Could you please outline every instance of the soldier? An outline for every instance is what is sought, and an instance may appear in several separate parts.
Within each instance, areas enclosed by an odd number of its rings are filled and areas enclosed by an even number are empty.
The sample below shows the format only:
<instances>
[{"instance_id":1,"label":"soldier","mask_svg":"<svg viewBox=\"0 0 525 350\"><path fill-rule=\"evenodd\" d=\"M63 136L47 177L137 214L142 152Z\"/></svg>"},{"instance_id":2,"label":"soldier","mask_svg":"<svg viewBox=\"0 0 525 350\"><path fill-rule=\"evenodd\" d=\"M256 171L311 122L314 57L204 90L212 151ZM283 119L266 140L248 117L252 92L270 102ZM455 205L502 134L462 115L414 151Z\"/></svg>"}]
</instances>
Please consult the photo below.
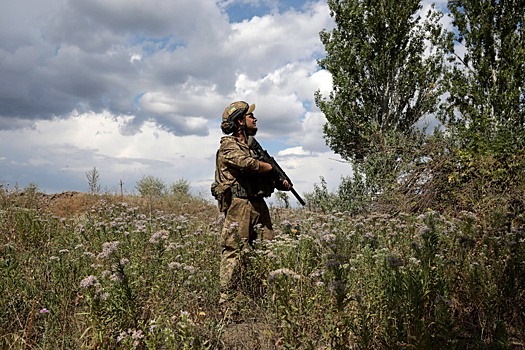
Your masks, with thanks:
<instances>
[{"instance_id":1,"label":"soldier","mask_svg":"<svg viewBox=\"0 0 525 350\"><path fill-rule=\"evenodd\" d=\"M272 194L275 188L282 190L290 190L292 185L286 180L280 181L275 175L270 164L255 158L256 154L249 148L250 140L257 132L256 118L253 113L255 106L242 101L238 101L230 104L223 112L221 128L224 134L229 135L221 138L220 145L216 158L215 181L212 186L212 193L218 201L220 210L225 213L225 219L223 224L221 244L222 250L220 272L221 306L232 300L239 268L241 263L239 249L246 248L246 244L252 245L257 238L268 239L274 238L269 210L264 199ZM258 237L259 230L263 237ZM255 226L261 227L256 231Z\"/></svg>"}]
</instances>

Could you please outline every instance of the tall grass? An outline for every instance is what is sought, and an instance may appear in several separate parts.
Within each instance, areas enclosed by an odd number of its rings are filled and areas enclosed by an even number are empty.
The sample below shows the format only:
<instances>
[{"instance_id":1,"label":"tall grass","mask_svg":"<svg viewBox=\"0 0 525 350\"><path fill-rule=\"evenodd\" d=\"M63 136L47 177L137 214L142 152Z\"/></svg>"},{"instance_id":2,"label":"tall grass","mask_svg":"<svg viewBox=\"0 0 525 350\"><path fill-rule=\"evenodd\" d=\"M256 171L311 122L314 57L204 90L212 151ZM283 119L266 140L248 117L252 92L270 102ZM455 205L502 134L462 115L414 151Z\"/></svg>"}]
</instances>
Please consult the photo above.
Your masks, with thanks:
<instances>
[{"instance_id":1,"label":"tall grass","mask_svg":"<svg viewBox=\"0 0 525 350\"><path fill-rule=\"evenodd\" d=\"M236 320L225 319L217 306L219 295L219 238L221 219L214 205L187 197L182 201L174 197L152 198L80 195L69 199L70 206L24 201L3 191L0 205L0 348L13 349L239 349L511 349L525 346L525 230L521 221L504 232L493 232L471 213L459 213L454 219L430 210L418 216L405 214L358 217L339 212L321 213L299 209L272 208L277 239L271 242L257 242L256 248L242 253L246 264Z\"/></svg>"}]
</instances>

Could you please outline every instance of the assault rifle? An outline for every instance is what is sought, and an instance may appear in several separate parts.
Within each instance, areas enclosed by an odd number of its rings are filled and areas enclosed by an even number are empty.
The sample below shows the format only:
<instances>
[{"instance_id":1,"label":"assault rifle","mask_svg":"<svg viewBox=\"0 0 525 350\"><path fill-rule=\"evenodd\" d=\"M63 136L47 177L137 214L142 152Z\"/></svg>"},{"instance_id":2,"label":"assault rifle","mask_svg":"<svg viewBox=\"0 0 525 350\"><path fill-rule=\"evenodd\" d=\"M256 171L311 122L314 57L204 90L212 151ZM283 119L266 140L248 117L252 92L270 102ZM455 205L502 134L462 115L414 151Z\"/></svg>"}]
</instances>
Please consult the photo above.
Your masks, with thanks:
<instances>
[{"instance_id":1,"label":"assault rifle","mask_svg":"<svg viewBox=\"0 0 525 350\"><path fill-rule=\"evenodd\" d=\"M286 180L291 186L290 190L299 202L303 207L306 203L301 197L295 190L292 183L290 178L286 174L273 157L270 156L267 151L262 148L262 147L255 138L250 136L248 143L250 148L256 153L258 159L265 162L270 164L272 167L272 171L275 171L280 181Z\"/></svg>"}]
</instances>

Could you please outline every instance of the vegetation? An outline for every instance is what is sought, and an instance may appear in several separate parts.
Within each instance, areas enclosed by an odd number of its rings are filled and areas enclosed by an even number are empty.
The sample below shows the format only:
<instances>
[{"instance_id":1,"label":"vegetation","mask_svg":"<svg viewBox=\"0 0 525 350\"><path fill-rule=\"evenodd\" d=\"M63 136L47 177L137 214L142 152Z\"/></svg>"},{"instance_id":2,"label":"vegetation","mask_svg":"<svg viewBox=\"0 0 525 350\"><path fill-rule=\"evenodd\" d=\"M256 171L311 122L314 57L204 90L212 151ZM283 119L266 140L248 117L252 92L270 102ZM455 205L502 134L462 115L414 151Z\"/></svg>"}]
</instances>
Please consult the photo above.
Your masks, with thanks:
<instances>
[{"instance_id":1,"label":"vegetation","mask_svg":"<svg viewBox=\"0 0 525 350\"><path fill-rule=\"evenodd\" d=\"M309 197L310 209L272 208L277 239L271 242L258 242L256 249L243 253L248 264L243 273L242 295L237 300L238 314L235 320L225 319L218 308L218 287L221 217L214 204L198 198L167 195L152 199L139 196L76 194L50 195L34 194L28 199L21 191L4 188L0 191L0 289L0 349L224 349L235 347L242 349L374 349L395 348L438 349L520 348L525 342L525 295L522 287L525 282L525 218L523 212L514 218L511 226L504 230L487 224L486 218L466 211L451 217L430 209L418 214L398 213L394 215L377 213L361 216L330 209L328 203L335 195L324 196L322 186Z\"/></svg>"},{"instance_id":2,"label":"vegetation","mask_svg":"<svg viewBox=\"0 0 525 350\"><path fill-rule=\"evenodd\" d=\"M99 194L101 190L100 181L100 175L96 167L92 167L94 168L86 173L86 178L88 182L89 190L90 194Z\"/></svg>"},{"instance_id":3,"label":"vegetation","mask_svg":"<svg viewBox=\"0 0 525 350\"><path fill-rule=\"evenodd\" d=\"M525 63L525 3L520 1L509 1L458 0L448 2L456 30L452 35L449 48L449 56L453 66L447 73L446 86L449 96L443 106L444 112L440 118L454 135L459 148L472 155L495 155L499 157L505 157L525 148L525 73L523 68Z\"/></svg>"},{"instance_id":4,"label":"vegetation","mask_svg":"<svg viewBox=\"0 0 525 350\"><path fill-rule=\"evenodd\" d=\"M377 204L378 196L382 205L393 199L391 210L421 210L425 207L444 208L452 212L464 210L482 212L496 201L504 208L498 215L516 216L523 207L522 173L525 142L525 108L524 89L525 39L524 33L525 3L517 1L449 0L448 8L453 27L446 30L439 25L440 14L434 10L430 11L425 22L420 19L421 4L419 0L403 2L329 0L329 5L337 27L320 35L327 52L327 57L321 60L320 65L330 71L333 77L333 90L327 98L316 94L316 103L328 118L324 130L327 143L333 150L352 163L355 175L342 181L338 198L339 208L362 212ZM423 120L438 117L442 128L431 136L417 130ZM436 98L442 94L438 105Z\"/></svg>"},{"instance_id":5,"label":"vegetation","mask_svg":"<svg viewBox=\"0 0 525 350\"><path fill-rule=\"evenodd\" d=\"M436 11L431 12L425 22L417 15L421 8L420 0L400 1L347 1L329 0L328 4L337 27L328 32L323 30L320 36L328 55L319 61L319 65L332 73L333 90L328 97L316 92L316 103L327 118L324 130L327 145L345 159L353 163L355 171L360 172L366 177L369 192L376 192L393 180L398 173L399 158L410 156L410 146L419 138L415 124L429 113L435 110L440 92L440 81L443 75L443 48L437 45L429 46L425 42L436 43L441 31L437 23L440 17Z\"/></svg>"},{"instance_id":6,"label":"vegetation","mask_svg":"<svg viewBox=\"0 0 525 350\"><path fill-rule=\"evenodd\" d=\"M525 187L523 38L524 6L520 1L448 1L455 29L447 34L437 24L440 15L432 11L426 24L417 19L420 1L328 1L338 28L320 35L329 55L319 63L334 76L334 90L327 99L317 94L315 100L328 119L324 130L329 145L354 165L354 176L342 180L337 192L330 193L324 180L305 196L307 208L291 208L287 193L277 193L279 207L271 208L277 238L270 242L257 242L255 249L240 252L247 266L242 270L241 294L236 298L234 318L225 317L218 306L221 217L215 205L191 195L188 181L182 179L168 187L162 179L147 175L137 183L138 196L100 194L96 168L86 174L91 192L42 195L34 183L24 190L0 187L0 348L21 349L509 349L525 348ZM439 117L443 128L428 136L414 126L431 113ZM437 109L437 97L446 91L446 97ZM441 59L446 54L450 64L443 67Z\"/></svg>"},{"instance_id":7,"label":"vegetation","mask_svg":"<svg viewBox=\"0 0 525 350\"><path fill-rule=\"evenodd\" d=\"M166 193L167 186L164 180L154 176L150 175L144 175L137 183L136 188L139 192L141 196L146 196L157 197L162 195Z\"/></svg>"}]
</instances>

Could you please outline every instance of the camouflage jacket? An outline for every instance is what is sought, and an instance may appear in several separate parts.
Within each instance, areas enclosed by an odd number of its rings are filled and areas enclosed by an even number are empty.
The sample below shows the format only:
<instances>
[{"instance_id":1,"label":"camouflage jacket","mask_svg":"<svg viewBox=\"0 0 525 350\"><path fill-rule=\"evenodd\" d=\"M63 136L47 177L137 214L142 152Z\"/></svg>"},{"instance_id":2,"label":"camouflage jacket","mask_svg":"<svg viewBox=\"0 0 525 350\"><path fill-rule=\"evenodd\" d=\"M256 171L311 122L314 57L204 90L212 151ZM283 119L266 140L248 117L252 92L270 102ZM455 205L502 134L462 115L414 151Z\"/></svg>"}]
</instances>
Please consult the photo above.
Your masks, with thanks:
<instances>
[{"instance_id":1,"label":"camouflage jacket","mask_svg":"<svg viewBox=\"0 0 525 350\"><path fill-rule=\"evenodd\" d=\"M212 194L218 199L216 194L226 193L229 189L233 197L247 198L256 197L267 197L271 195L275 188L275 180L273 174L267 173L259 173L259 162L255 157L254 152L250 149L248 145L240 141L235 136L225 136L221 138L220 147L217 153L216 162L215 181L212 187Z\"/></svg>"}]
</instances>

